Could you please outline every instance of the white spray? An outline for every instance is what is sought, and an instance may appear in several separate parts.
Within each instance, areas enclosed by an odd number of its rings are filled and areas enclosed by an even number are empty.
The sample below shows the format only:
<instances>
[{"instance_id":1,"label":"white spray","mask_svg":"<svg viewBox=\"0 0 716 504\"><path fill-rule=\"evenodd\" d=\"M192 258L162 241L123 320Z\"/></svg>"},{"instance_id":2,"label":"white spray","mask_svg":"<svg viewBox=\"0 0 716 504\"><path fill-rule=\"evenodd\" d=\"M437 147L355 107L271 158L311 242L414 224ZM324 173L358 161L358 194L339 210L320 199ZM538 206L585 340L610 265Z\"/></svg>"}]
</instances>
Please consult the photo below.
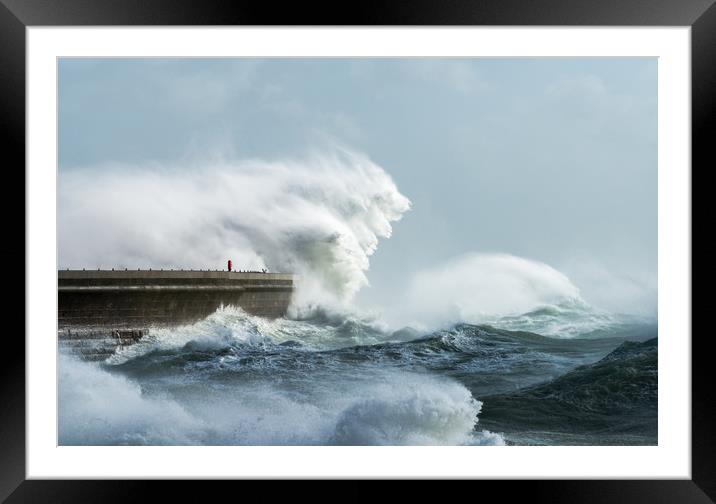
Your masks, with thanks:
<instances>
[{"instance_id":1,"label":"white spray","mask_svg":"<svg viewBox=\"0 0 716 504\"><path fill-rule=\"evenodd\" d=\"M393 322L399 325L411 325L432 329L457 322L486 323L501 317L521 314L543 307L567 303L582 303L579 291L564 274L543 263L506 254L470 253L447 261L433 268L424 269L414 274L406 290L406 295L400 305L388 310Z\"/></svg>"},{"instance_id":2,"label":"white spray","mask_svg":"<svg viewBox=\"0 0 716 504\"><path fill-rule=\"evenodd\" d=\"M296 307L347 302L362 287L368 284L366 272L379 239L391 237L391 222L398 221L411 205L384 170L364 156L346 151L337 151L331 154L314 155L304 160L216 162L198 168L190 167L108 165L90 170L75 169L63 173L59 180L59 267L173 268L220 269L230 257L237 269L262 269L296 273L299 277Z\"/></svg>"}]
</instances>

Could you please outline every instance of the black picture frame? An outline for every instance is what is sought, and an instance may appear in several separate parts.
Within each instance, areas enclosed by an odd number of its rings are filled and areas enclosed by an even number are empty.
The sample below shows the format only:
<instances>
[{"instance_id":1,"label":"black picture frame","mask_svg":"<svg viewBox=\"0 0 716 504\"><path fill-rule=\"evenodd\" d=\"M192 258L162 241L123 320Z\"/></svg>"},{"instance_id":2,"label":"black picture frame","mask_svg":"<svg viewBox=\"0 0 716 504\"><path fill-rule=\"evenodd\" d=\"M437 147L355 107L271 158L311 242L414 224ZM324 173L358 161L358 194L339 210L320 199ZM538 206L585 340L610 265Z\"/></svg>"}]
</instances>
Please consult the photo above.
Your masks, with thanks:
<instances>
[{"instance_id":1,"label":"black picture frame","mask_svg":"<svg viewBox=\"0 0 716 504\"><path fill-rule=\"evenodd\" d=\"M0 0L0 128L6 177L18 176L14 188L24 186L25 153L25 27L34 26L183 25L502 25L691 26L692 41L692 175L698 165L702 171L715 166L712 127L716 121L716 0L541 0L529 3L522 0L453 0L445 3L428 0L381 2L366 0L348 5L341 3L315 3L231 2L199 0ZM699 503L716 502L716 400L711 391L711 354L708 350L709 333L701 333L692 338L692 480L644 480L534 481L513 482L480 481L474 483L499 490L501 498L509 498L517 492L528 491L530 500L556 502L664 502ZM12 502L110 502L150 495L147 491L165 483L142 481L55 481L25 480L25 344L16 331L5 330L3 345L3 361L0 367L0 498ZM5 264L12 263L9 273L20 275L19 263L30 268L25 259L24 239L21 259L18 243L2 252ZM197 492L196 485L176 481L169 484L186 498ZM6 216L17 215L17 203L5 197ZM20 305L20 294L13 290L11 302Z\"/></svg>"}]
</instances>

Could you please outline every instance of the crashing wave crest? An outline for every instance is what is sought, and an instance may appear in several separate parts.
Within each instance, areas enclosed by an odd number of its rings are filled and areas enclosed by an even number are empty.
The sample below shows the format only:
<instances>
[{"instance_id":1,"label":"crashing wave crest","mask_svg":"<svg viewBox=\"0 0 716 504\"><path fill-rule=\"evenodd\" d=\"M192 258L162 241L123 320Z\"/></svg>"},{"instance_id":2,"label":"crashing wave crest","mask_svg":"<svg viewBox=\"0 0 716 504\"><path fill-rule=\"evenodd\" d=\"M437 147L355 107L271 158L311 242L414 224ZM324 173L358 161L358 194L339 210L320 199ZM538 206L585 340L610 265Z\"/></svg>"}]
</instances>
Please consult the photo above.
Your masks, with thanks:
<instances>
[{"instance_id":1,"label":"crashing wave crest","mask_svg":"<svg viewBox=\"0 0 716 504\"><path fill-rule=\"evenodd\" d=\"M61 267L174 268L223 268L230 257L238 269L267 269L297 273L296 306L346 302L367 282L366 271L379 239L391 237L392 225L410 208L410 201L400 193L388 173L364 156L343 150L328 154L315 155L305 160L216 162L200 168L168 166L137 167L116 165L90 170L78 169L64 173L58 184L58 219L59 263Z\"/></svg>"},{"instance_id":2,"label":"crashing wave crest","mask_svg":"<svg viewBox=\"0 0 716 504\"><path fill-rule=\"evenodd\" d=\"M546 264L507 254L472 253L455 258L435 267L425 269L415 274L400 305L389 311L404 325L416 325L434 329L458 322L485 323L504 317L520 315L544 307L567 302L582 303L578 290L565 275Z\"/></svg>"},{"instance_id":3,"label":"crashing wave crest","mask_svg":"<svg viewBox=\"0 0 716 504\"><path fill-rule=\"evenodd\" d=\"M378 370L367 377L350 378L333 375L325 379L314 377L310 387L285 387L271 380L240 384L229 387L201 385L198 391L189 386L183 393L151 392L126 377L109 372L98 365L62 356L59 386L59 442L63 445L127 444L214 445L218 444L289 445L298 444L387 445L505 444L503 438L495 433L474 431L481 405L464 386L452 381L411 373L400 373Z\"/></svg>"}]
</instances>

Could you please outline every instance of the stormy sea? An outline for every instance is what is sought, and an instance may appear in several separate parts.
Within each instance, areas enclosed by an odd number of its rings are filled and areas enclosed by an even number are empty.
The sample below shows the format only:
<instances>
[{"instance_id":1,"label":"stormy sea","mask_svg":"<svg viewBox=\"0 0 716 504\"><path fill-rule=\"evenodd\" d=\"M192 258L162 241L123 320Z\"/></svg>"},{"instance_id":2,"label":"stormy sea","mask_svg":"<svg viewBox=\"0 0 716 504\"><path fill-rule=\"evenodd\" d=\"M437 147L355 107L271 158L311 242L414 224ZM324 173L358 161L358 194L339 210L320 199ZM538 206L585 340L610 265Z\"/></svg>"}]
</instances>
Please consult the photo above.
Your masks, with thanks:
<instances>
[{"instance_id":1,"label":"stormy sea","mask_svg":"<svg viewBox=\"0 0 716 504\"><path fill-rule=\"evenodd\" d=\"M72 444L334 445L640 445L657 443L657 326L648 320L584 313L586 306L554 306L485 325L459 323L424 335L409 328L387 333L368 321L317 314L308 320L262 319L229 307L201 321L181 328L152 330L140 343L123 348L105 362L91 364L63 354L60 367L60 444ZM565 337L540 333L540 327L550 331L558 320L563 326L565 319L580 320L582 329Z\"/></svg>"},{"instance_id":2,"label":"stormy sea","mask_svg":"<svg viewBox=\"0 0 716 504\"><path fill-rule=\"evenodd\" d=\"M397 222L410 213L412 202L400 193L388 173L363 155L343 152L301 160L218 162L197 167L109 166L99 172L68 172L59 179L59 268L114 267L198 268L226 264L226 257L248 269L295 273L298 281L287 317L270 320L252 316L234 307L224 307L199 322L175 327L150 328L136 344L122 348L102 362L87 362L64 352L59 353L59 444L72 445L657 445L657 316L637 315L637 310L607 310L590 303L565 274L543 263L506 254L467 253L405 272L405 280L368 309L356 301L358 293L370 292L371 263L381 242L390 240ZM419 234L422 241L404 249L403 256L432 241L429 232ZM610 290L615 305L628 289L617 286ZM478 233L489 219L464 232Z\"/></svg>"}]
</instances>

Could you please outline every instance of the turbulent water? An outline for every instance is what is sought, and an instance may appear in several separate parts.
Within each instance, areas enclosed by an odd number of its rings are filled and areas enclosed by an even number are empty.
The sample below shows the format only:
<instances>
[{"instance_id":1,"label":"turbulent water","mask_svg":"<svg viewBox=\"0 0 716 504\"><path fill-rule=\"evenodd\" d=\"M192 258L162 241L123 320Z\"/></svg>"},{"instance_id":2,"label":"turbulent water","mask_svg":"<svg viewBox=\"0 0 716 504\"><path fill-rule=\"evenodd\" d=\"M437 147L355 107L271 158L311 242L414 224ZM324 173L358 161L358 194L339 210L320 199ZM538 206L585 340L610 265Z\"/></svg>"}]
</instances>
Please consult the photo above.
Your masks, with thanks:
<instances>
[{"instance_id":1,"label":"turbulent water","mask_svg":"<svg viewBox=\"0 0 716 504\"><path fill-rule=\"evenodd\" d=\"M227 308L193 325L170 329L154 329L138 344L126 347L103 363L86 363L64 354L60 361L59 444L164 444L257 445L330 444L344 445L539 444L657 444L656 324L648 320L602 314L580 305L564 304L491 321L491 325L456 324L427 334L408 328L390 332L378 324L352 317L315 313L309 320L266 320Z\"/></svg>"},{"instance_id":2,"label":"turbulent water","mask_svg":"<svg viewBox=\"0 0 716 504\"><path fill-rule=\"evenodd\" d=\"M226 308L195 324L171 329L153 329L137 344L123 349L103 363L83 362L68 354L59 357L59 440L61 444L387 444L657 444L656 324L653 320L606 313L589 307L566 275L545 264L507 254L468 253L423 270L406 272L400 296L380 307L380 322L352 314L356 294L368 285L371 256L411 206L387 172L364 155L341 150L297 160L219 160L193 166L110 166L64 173L58 183L58 242L60 267L206 267L223 265L229 257L244 268L294 272L297 284L288 318L270 321Z\"/></svg>"}]
</instances>

